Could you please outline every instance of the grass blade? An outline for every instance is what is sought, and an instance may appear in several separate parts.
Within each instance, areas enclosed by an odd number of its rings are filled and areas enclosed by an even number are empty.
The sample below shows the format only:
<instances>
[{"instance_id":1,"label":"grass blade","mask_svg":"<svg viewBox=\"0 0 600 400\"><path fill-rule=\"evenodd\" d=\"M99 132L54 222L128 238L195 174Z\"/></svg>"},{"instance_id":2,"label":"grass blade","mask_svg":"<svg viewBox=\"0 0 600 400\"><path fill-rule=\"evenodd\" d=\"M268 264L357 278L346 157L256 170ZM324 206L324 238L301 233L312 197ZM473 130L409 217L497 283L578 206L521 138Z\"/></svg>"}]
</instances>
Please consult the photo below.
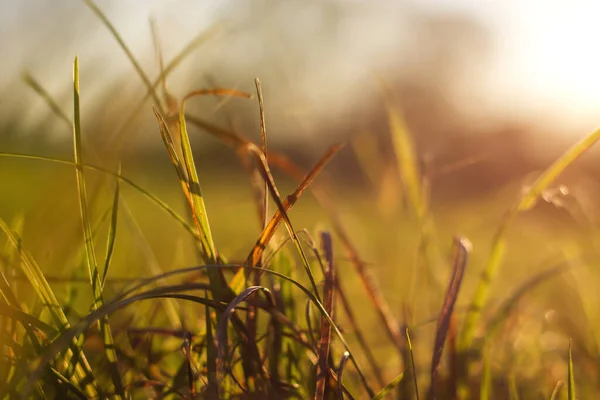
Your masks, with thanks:
<instances>
[{"instance_id":1,"label":"grass blade","mask_svg":"<svg viewBox=\"0 0 600 400\"><path fill-rule=\"evenodd\" d=\"M560 392L564 386L564 381L561 380L557 382L550 398L550 400L558 400Z\"/></svg>"},{"instance_id":2,"label":"grass blade","mask_svg":"<svg viewBox=\"0 0 600 400\"><path fill-rule=\"evenodd\" d=\"M397 158L398 168L402 184L407 196L408 202L414 214L419 220L423 220L427 211L427 205L421 183L421 177L417 155L415 147L408 129L404 122L399 110L391 106L388 100L387 107L388 117L395 153Z\"/></svg>"},{"instance_id":3,"label":"grass blade","mask_svg":"<svg viewBox=\"0 0 600 400\"><path fill-rule=\"evenodd\" d=\"M419 391L418 386L417 372L416 367L412 344L409 333L409 329L407 327L405 330L406 338L408 345L408 350L410 355L411 371L416 398L418 400L420 399Z\"/></svg>"},{"instance_id":4,"label":"grass blade","mask_svg":"<svg viewBox=\"0 0 600 400\"><path fill-rule=\"evenodd\" d=\"M113 255L116 237L119 204L120 184L120 180L116 178L115 183L115 187L111 212L111 216L108 235L107 240L107 246L104 269L102 275L101 288L103 289L105 284L108 273ZM117 174L120 178L121 174L121 164L119 164Z\"/></svg>"},{"instance_id":5,"label":"grass blade","mask_svg":"<svg viewBox=\"0 0 600 400\"><path fill-rule=\"evenodd\" d=\"M326 318L322 315L321 322L321 327L316 379L315 400L322 400L325 395L325 390L329 373L329 364L331 336L331 326ZM333 247L331 234L324 232L321 236L323 252L325 256L325 275L324 298L324 307L328 314L333 318L334 312L335 271L333 256Z\"/></svg>"},{"instance_id":6,"label":"grass blade","mask_svg":"<svg viewBox=\"0 0 600 400\"><path fill-rule=\"evenodd\" d=\"M574 376L574 371L572 353L572 342L570 339L569 344L568 367L568 400L577 400L576 393L575 383Z\"/></svg>"},{"instance_id":7,"label":"grass blade","mask_svg":"<svg viewBox=\"0 0 600 400\"><path fill-rule=\"evenodd\" d=\"M346 363L349 357L349 353L348 352L344 352L340 361L339 366L337 373L338 380L337 385L337 395L339 399L343 399L343 374L345 366Z\"/></svg>"},{"instance_id":8,"label":"grass blade","mask_svg":"<svg viewBox=\"0 0 600 400\"><path fill-rule=\"evenodd\" d=\"M264 155L256 146L252 145L248 146L248 148L255 156L257 158L259 169L263 178L268 185L269 191L273 199L277 206L278 210L281 214L289 235L291 238L302 261L304 267L321 309L324 310L321 301L317 286L307 258L302 245L293 227L290 219L281 200L280 195L275 183Z\"/></svg>"},{"instance_id":9,"label":"grass blade","mask_svg":"<svg viewBox=\"0 0 600 400\"><path fill-rule=\"evenodd\" d=\"M200 244L203 257L205 262L213 264L219 262L219 259L212 235L204 201L194 160L189 137L187 130L185 118L185 104L187 100L194 96L214 95L221 96L227 96L250 97L247 93L234 90L224 89L216 88L218 89L197 90L190 93L182 100L179 113L179 131L181 143L181 148L183 156L183 162L187 175L187 186L185 187L190 207L195 224L200 237ZM222 271L217 270L213 270L209 272L209 278L213 287L213 294L217 299L229 302L234 294L223 276Z\"/></svg>"},{"instance_id":10,"label":"grass blade","mask_svg":"<svg viewBox=\"0 0 600 400\"><path fill-rule=\"evenodd\" d=\"M216 332L216 343L218 354L217 360L218 366L218 370L222 376L226 367L226 352L225 350L227 342L227 327L229 322L234 316L235 310L239 304L260 292L264 293L267 300L269 309L275 309L275 304L274 299L270 290L264 287L258 286L252 286L245 290L233 300L228 305L219 321ZM242 337L243 346L248 346L253 354L251 362L258 363L261 358L255 343L249 340L249 337ZM268 373L263 365L254 365L261 374L265 382L269 382ZM251 375L250 378L256 385L255 377ZM249 371L246 370L247 376Z\"/></svg>"},{"instance_id":11,"label":"grass blade","mask_svg":"<svg viewBox=\"0 0 600 400\"><path fill-rule=\"evenodd\" d=\"M447 289L442 308L438 321L431 364L431 378L429 399L435 400L435 391L437 384L437 373L450 324L455 304L457 299L464 274L467 262L468 253L471 246L467 239L461 238L455 238L455 251L453 263L453 272Z\"/></svg>"},{"instance_id":12,"label":"grass blade","mask_svg":"<svg viewBox=\"0 0 600 400\"><path fill-rule=\"evenodd\" d=\"M159 299L168 296L197 302L214 308L226 315L223 303L208 299L185 295L177 294L177 292L195 290L203 290L210 289L203 283L189 283L186 279L186 283L179 285L164 287L137 294L143 287L157 283L161 280L185 274L193 276L204 270L211 269L240 268L244 265L238 264L220 264L216 265L207 265L192 267L166 272L159 275L144 279L139 283L119 295L110 302L106 303L97 310L92 312L65 331L48 346L43 349L38 359L31 366L31 371L28 375L27 385L29 389L39 379L45 365L60 352L65 350L76 337L84 332L94 323L100 319L120 309L139 301L155 298ZM331 318L313 293L297 281L281 273L264 268L248 267L254 269L259 270L290 283L300 290L319 310L328 320L344 348L349 354L361 381L370 397L375 396L367 381L367 380L339 328ZM306 347L311 348L305 339L301 343ZM276 315L276 310L272 309L272 315ZM243 323L239 328L244 328Z\"/></svg>"},{"instance_id":13,"label":"grass blade","mask_svg":"<svg viewBox=\"0 0 600 400\"><path fill-rule=\"evenodd\" d=\"M380 391L374 396L373 395L372 400L381 400L383 399L394 390L394 389L404 378L404 371L397 376L387 385Z\"/></svg>"},{"instance_id":14,"label":"grass blade","mask_svg":"<svg viewBox=\"0 0 600 400\"><path fill-rule=\"evenodd\" d=\"M489 352L483 358L482 376L481 380L480 391L480 400L490 400L492 395L492 383L491 364Z\"/></svg>"},{"instance_id":15,"label":"grass blade","mask_svg":"<svg viewBox=\"0 0 600 400\"><path fill-rule=\"evenodd\" d=\"M293 207L303 193L312 183L317 176L336 153L342 148L339 144L331 147L311 170L302 180L293 193L285 198L282 204L283 209L287 212ZM247 258L247 264L253 266L258 266L265 250L268 244L279 227L284 220L284 214L279 208L263 230L252 250ZM235 275L230 284L234 291L239 292L242 288L247 279L247 271L240 270Z\"/></svg>"},{"instance_id":16,"label":"grass blade","mask_svg":"<svg viewBox=\"0 0 600 400\"><path fill-rule=\"evenodd\" d=\"M259 108L260 125L261 139L261 151L265 154L265 158L268 162L267 142L266 135L266 127L263 96L261 85L259 78L255 76L255 84L258 98ZM268 221L268 189L266 181L264 184L264 190L262 208L262 213L263 229L266 228Z\"/></svg>"},{"instance_id":17,"label":"grass blade","mask_svg":"<svg viewBox=\"0 0 600 400\"><path fill-rule=\"evenodd\" d=\"M80 98L79 75L79 62L77 56L74 62L74 110L73 129L74 151L74 159L76 170L76 178L78 191L82 225L85 245L88 270L94 297L94 301L93 308L96 309L101 306L103 302L102 295L102 279L99 274L97 258L95 252L91 221L89 213L83 163L82 136L81 132L79 98ZM117 367L117 356L116 349L111 330L107 316L100 321L100 326L104 342L104 348L106 357L109 364L109 372L115 388L116 393L120 399L126 396L120 373ZM114 217L116 221L116 215Z\"/></svg>"}]
</instances>

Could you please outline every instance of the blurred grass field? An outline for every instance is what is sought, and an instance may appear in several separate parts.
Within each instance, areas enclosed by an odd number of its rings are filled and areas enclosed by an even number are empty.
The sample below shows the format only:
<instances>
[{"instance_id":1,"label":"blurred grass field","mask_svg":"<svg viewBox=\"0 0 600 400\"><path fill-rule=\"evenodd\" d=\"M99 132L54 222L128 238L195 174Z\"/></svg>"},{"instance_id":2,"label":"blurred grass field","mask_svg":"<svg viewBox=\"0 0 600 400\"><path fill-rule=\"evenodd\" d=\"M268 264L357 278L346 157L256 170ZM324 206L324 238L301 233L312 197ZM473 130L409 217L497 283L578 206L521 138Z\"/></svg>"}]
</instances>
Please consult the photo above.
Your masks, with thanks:
<instances>
[{"instance_id":1,"label":"blurred grass field","mask_svg":"<svg viewBox=\"0 0 600 400\"><path fill-rule=\"evenodd\" d=\"M406 130L395 102L387 97L389 126L377 135L351 138L328 164L314 170L316 178L294 205L290 196L300 183L273 149L257 139L255 146L239 138L212 153L194 145L202 134L215 136L215 130L193 127L180 102L149 86L158 113L154 133L171 150L128 157L106 145L98 155L79 120L78 68L75 64L74 112L56 112L73 130L74 149L61 148L51 157L68 163L22 156L45 154L27 149L0 153L0 218L3 222L0 319L2 349L0 394L5 399L27 394L34 398L393 398L570 399L594 397L600 390L598 385L600 348L598 276L599 226L593 215L594 192L572 186L564 176L595 142L600 132L591 133L545 170L500 183L485 191L461 190L461 174L479 166L476 162L438 176L429 175L413 142L418 133ZM268 273L236 288L234 274L263 266L289 277L290 282ZM269 238L268 226L260 215L262 201L270 194L268 219L278 228L266 247L256 246L257 238ZM385 136L391 145L392 157L379 156L368 144ZM182 218L181 222L148 197L150 193ZM358 169L339 164L338 156L355 158ZM254 156L246 169L236 154ZM317 163L310 161L299 166L304 175ZM305 268L311 271L320 289L316 293ZM225 287L219 286L219 275L209 271L223 271ZM43 92L29 81L22 89ZM342 295L347 299L351 314L342 305ZM168 272L179 275L154 281ZM92 164L111 173L89 169ZM193 272L173 272L196 266ZM101 271L109 258L107 276ZM314 160L327 152L324 146ZM357 175L348 179L343 170ZM38 266L48 284L37 273Z\"/></svg>"}]
</instances>

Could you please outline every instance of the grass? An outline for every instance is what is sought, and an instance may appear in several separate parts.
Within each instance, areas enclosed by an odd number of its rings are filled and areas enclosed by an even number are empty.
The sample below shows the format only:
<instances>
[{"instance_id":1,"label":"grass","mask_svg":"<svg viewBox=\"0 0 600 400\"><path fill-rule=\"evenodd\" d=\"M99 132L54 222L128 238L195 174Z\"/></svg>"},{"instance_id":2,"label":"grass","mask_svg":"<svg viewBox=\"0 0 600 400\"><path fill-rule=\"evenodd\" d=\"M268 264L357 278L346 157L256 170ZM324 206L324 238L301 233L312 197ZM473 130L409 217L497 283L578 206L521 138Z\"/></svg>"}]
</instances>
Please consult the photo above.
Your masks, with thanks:
<instances>
[{"instance_id":1,"label":"grass","mask_svg":"<svg viewBox=\"0 0 600 400\"><path fill-rule=\"evenodd\" d=\"M372 146L353 146L371 184L389 184L382 172L386 166L396 171L403 210L379 212L368 197L352 188L337 188L325 175L328 164L343 147L333 144L313 167L306 171L267 145L268 98L263 97L259 78L255 79L260 120L260 145L185 111L186 102L194 97L215 96L254 99L249 93L223 88L193 90L179 101L166 89L166 78L191 50L208 38L201 34L166 66L153 83L98 5L84 0L115 38L148 90L116 137L118 160L125 134L148 98L153 100L157 127L173 170L166 184L150 189L139 183L146 175L131 177L123 159L111 167L103 166L98 155L86 147L81 126L78 57L74 63L72 120L33 76L24 73L24 80L73 131L72 159L3 152L0 157L9 167L2 177L8 189L25 180L30 183L6 205L20 204L20 195L38 215L2 211L0 261L0 398L292 398L339 399L570 398L593 398L600 390L597 383L599 346L594 270L599 256L580 245L573 231L560 238L558 232L523 224L519 217L532 214L563 172L599 139L600 130L587 136L541 173L537 180L511 203L494 199L491 209L505 210L503 215L471 205L457 215L470 235L455 235L459 227L447 221L432 200L430 176L421 167L412 137L390 95L386 93L391 141L395 156L392 166L377 158ZM219 183L222 177L193 152L191 126L215 136L232 149L251 178L246 186ZM533 268L545 251L543 242L555 247L539 268ZM53 170L53 179L45 184L41 165ZM512 227L518 223L530 238L522 240ZM465 222L485 220L483 229ZM375 258L382 267L374 268L369 260Z\"/></svg>"}]
</instances>

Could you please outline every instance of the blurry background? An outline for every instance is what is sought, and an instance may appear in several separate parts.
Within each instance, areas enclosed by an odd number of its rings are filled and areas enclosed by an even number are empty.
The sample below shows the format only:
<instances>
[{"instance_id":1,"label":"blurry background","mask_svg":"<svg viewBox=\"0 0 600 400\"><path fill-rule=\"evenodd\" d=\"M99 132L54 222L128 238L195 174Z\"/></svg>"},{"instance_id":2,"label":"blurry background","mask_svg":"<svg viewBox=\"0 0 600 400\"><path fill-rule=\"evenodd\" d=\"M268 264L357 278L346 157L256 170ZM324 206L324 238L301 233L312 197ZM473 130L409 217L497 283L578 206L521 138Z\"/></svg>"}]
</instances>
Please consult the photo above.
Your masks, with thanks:
<instances>
[{"instance_id":1,"label":"blurry background","mask_svg":"<svg viewBox=\"0 0 600 400\"><path fill-rule=\"evenodd\" d=\"M432 209L443 258L455 232L468 236L475 246L463 293L469 296L488 253L493 231L524 185L576 141L596 128L600 120L600 96L599 7L594 1L520 1L486 2L471 0L384 1L271 1L114 0L98 2L152 82L161 73L149 21L154 21L166 65L193 40L202 42L167 77L167 87L177 99L194 89L220 86L255 93L254 76L262 80L270 148L309 168L331 144L342 141L347 144L317 180L328 189L344 222L398 314L410 291L418 244L417 223L406 215L391 146L383 90L389 89L411 132L424 174L430 182ZM131 124L125 125L147 91L143 82L106 27L83 1L0 0L0 150L72 157L71 130L21 78L25 71L43 86L68 116L72 116L72 65L75 54L80 56L82 120L88 154L93 149L104 166L114 170L122 158L124 174L184 213L175 174L162 145L149 99ZM597 250L598 151L593 149L559 181L569 189L568 196L560 192L519 219L509 233L507 260L495 286L493 301L503 298L516 284L568 254ZM81 242L74 174L71 167L4 158L0 158L0 214L7 220L23 218L25 238L41 265L51 271L71 271L85 277L72 245ZM198 128L190 127L208 209L219 249L231 259L244 258L260 231L247 175L234 152ZM149 264L167 268L191 264L195 258L189 238L171 218L130 189L124 189L132 218L124 218L116 257L124 268L114 270L117 276L145 276ZM600 316L595 280L582 273L561 281L561 296L553 295L555 286L531 305L531 318L537 325L547 310L559 310L578 328ZM206 97L186 103L190 113L220 127L260 141L257 100ZM327 217L308 193L291 212L297 228L328 227ZM110 202L111 190L99 185L93 195L98 216ZM439 310L439 297L432 295L419 310L422 320ZM294 183L281 177L282 193L289 193ZM365 314L364 324L376 323L374 315ZM348 272L347 283L355 286L358 280ZM564 379L561 368L551 378ZM90 172L91 188L97 176ZM534 371L525 359L525 371ZM587 328L574 330L587 336Z\"/></svg>"}]
</instances>

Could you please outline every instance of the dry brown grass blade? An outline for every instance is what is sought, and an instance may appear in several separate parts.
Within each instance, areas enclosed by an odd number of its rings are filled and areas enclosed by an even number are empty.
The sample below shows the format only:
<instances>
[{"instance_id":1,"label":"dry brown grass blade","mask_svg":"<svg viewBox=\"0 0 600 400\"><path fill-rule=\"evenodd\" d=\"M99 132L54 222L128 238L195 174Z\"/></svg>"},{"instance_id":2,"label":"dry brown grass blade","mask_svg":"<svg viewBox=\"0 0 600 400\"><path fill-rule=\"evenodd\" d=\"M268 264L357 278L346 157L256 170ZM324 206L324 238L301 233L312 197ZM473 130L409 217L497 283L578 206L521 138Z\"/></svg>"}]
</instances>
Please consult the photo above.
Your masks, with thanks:
<instances>
[{"instance_id":1,"label":"dry brown grass blade","mask_svg":"<svg viewBox=\"0 0 600 400\"><path fill-rule=\"evenodd\" d=\"M321 322L321 327L316 381L315 400L323 400L325 393L325 389L327 385L327 378L329 375L329 355L331 343L331 326L327 318L322 315ZM333 319L334 315L335 270L333 255L332 235L324 231L321 235L322 247L325 258L325 274L324 297L324 306L328 313Z\"/></svg>"},{"instance_id":2,"label":"dry brown grass blade","mask_svg":"<svg viewBox=\"0 0 600 400\"><path fill-rule=\"evenodd\" d=\"M254 169L252 175L256 177L256 182L259 200L259 215L261 223L261 228L264 230L268 222L268 182L262 182L262 187L260 186L259 179L260 177L259 172ZM267 147L266 130L264 104L260 81L256 76L255 80L255 84L258 98L259 110L261 141L261 150L265 156L265 159L268 163L267 152ZM247 314L246 324L248 332L252 340L256 340L257 327L258 321L258 315L255 308L251 306ZM260 274L256 273L254 277L254 285L260 285ZM261 255L261 259L257 266L263 266L263 258Z\"/></svg>"},{"instance_id":3,"label":"dry brown grass blade","mask_svg":"<svg viewBox=\"0 0 600 400\"><path fill-rule=\"evenodd\" d=\"M262 93L262 89L260 81L257 76L255 79L255 84L257 92L259 107L260 124L261 138L261 149L264 154L266 159L268 160L267 146L266 133L266 127L264 107L264 102ZM268 222L268 188L265 182L264 189L263 198L261 212L261 219L263 223L263 229L267 226Z\"/></svg>"},{"instance_id":4,"label":"dry brown grass blade","mask_svg":"<svg viewBox=\"0 0 600 400\"><path fill-rule=\"evenodd\" d=\"M244 155L248 153L247 149L253 142L240 135L219 126L203 120L186 112L185 117L188 122L205 131L212 135L225 144L234 147L237 151L239 155ZM274 152L268 152L267 156L269 164L278 168L295 179L302 181L305 174L302 169L291 161L284 155Z\"/></svg>"},{"instance_id":5,"label":"dry brown grass blade","mask_svg":"<svg viewBox=\"0 0 600 400\"><path fill-rule=\"evenodd\" d=\"M341 144L336 144L330 148L308 174L302 180L296 189L293 194L289 195L283 202L284 209L288 212L307 188L309 187L316 177L331 159L341 148ZM248 264L254 266L259 262L261 258L266 246L283 220L283 214L278 210L273 216L261 234L247 259Z\"/></svg>"},{"instance_id":6,"label":"dry brown grass blade","mask_svg":"<svg viewBox=\"0 0 600 400\"><path fill-rule=\"evenodd\" d=\"M337 144L331 147L307 175L302 180L294 192L281 202L281 206L275 213L261 234L246 260L246 264L252 266L257 266L260 262L267 245L283 221L286 216L281 210L281 208L287 213L305 191L312 183L317 176L334 155L342 148L341 144ZM248 271L240 270L232 280L230 284L233 289L239 291L246 280L248 276ZM249 143L248 148L254 148ZM268 178L264 180L268 183Z\"/></svg>"},{"instance_id":7,"label":"dry brown grass blade","mask_svg":"<svg viewBox=\"0 0 600 400\"><path fill-rule=\"evenodd\" d=\"M471 246L467 239L457 237L455 240L455 249L452 275L446 293L437 326L431 365L431 380L429 396L431 400L435 399L435 393L438 368L440 363L454 308L459 292L467 262L468 253Z\"/></svg>"}]
</instances>

